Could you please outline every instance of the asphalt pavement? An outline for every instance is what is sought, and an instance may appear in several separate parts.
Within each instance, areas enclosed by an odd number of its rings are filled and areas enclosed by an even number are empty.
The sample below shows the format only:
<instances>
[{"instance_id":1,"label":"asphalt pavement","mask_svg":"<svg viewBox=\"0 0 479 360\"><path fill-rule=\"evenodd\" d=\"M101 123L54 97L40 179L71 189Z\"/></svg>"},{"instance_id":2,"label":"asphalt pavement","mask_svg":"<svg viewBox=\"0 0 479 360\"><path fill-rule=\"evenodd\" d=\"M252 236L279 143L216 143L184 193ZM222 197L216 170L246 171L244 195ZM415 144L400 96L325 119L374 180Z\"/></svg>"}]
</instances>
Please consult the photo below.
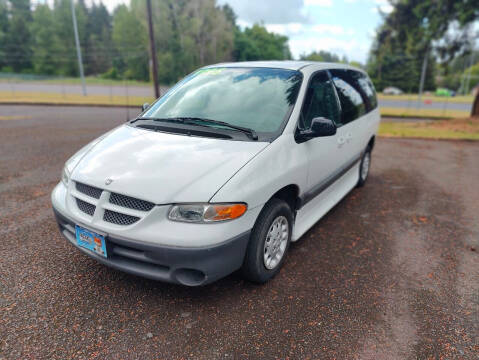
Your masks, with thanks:
<instances>
[{"instance_id":1,"label":"asphalt pavement","mask_svg":"<svg viewBox=\"0 0 479 360\"><path fill-rule=\"evenodd\" d=\"M451 102L447 97L440 101L435 100L429 103L425 103L424 101L419 102L419 104L417 100L407 100L387 99L381 98L383 99L379 99L379 103L380 107L395 108L418 109L424 109L447 110L457 110L470 112L472 107L472 103L465 103Z\"/></svg>"},{"instance_id":2,"label":"asphalt pavement","mask_svg":"<svg viewBox=\"0 0 479 360\"><path fill-rule=\"evenodd\" d=\"M0 106L0 359L359 359L478 359L479 351L479 142L406 140L378 138L373 154L370 178L365 186L350 193L291 248L283 269L274 280L264 285L250 284L235 274L206 287L190 288L147 280L110 269L83 255L59 234L50 205L50 192L58 181L64 161L87 142L124 121L127 109L21 106Z\"/></svg>"}]
</instances>

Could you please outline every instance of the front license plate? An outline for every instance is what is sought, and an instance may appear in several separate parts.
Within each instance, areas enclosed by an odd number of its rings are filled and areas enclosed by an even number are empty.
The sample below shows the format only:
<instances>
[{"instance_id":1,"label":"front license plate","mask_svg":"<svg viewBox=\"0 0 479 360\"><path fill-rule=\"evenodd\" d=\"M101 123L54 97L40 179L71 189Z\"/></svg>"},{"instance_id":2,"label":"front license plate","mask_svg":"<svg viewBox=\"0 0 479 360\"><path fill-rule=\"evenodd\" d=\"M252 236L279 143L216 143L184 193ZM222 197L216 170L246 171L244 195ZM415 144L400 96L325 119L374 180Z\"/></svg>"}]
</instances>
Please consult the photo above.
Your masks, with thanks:
<instances>
[{"instance_id":1,"label":"front license plate","mask_svg":"<svg viewBox=\"0 0 479 360\"><path fill-rule=\"evenodd\" d=\"M106 244L104 236L91 231L77 225L75 226L76 234L77 244L81 247L85 248L103 257L107 257Z\"/></svg>"}]
</instances>

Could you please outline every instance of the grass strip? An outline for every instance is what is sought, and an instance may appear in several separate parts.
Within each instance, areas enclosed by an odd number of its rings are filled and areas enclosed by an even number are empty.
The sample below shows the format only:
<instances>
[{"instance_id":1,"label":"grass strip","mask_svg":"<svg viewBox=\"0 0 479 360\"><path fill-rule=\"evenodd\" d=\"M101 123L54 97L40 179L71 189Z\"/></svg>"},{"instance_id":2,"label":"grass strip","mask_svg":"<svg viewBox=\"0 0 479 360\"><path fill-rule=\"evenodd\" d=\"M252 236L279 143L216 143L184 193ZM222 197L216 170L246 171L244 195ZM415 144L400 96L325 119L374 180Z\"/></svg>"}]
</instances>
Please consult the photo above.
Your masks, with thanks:
<instances>
[{"instance_id":1,"label":"grass strip","mask_svg":"<svg viewBox=\"0 0 479 360\"><path fill-rule=\"evenodd\" d=\"M450 109L425 109L407 108L403 108L381 107L380 110L382 116L389 117L421 118L430 119L443 119L462 118L466 117L470 115L469 111Z\"/></svg>"},{"instance_id":2,"label":"grass strip","mask_svg":"<svg viewBox=\"0 0 479 360\"><path fill-rule=\"evenodd\" d=\"M420 138L429 139L442 139L479 140L479 119L463 118L462 119L444 120L429 122L422 121L418 122L381 122L379 129L379 135L386 137Z\"/></svg>"}]
</instances>

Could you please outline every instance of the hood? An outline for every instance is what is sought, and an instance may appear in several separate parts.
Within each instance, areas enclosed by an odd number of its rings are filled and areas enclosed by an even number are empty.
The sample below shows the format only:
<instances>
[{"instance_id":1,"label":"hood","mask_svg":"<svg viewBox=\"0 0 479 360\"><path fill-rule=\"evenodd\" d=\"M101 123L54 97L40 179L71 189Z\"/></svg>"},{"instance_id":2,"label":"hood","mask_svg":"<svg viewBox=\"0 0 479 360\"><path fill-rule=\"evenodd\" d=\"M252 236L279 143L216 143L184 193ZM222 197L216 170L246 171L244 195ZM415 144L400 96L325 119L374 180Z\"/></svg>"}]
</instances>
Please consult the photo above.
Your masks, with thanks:
<instances>
[{"instance_id":1,"label":"hood","mask_svg":"<svg viewBox=\"0 0 479 360\"><path fill-rule=\"evenodd\" d=\"M124 125L112 131L96 144L83 156L74 169L71 178L75 181L83 182L104 189L160 204L179 202L207 202L221 186L225 183L246 163L269 144L265 142L248 142L196 137L155 132ZM109 185L105 185L106 178L113 180ZM231 201L240 201L243 199L231 199Z\"/></svg>"}]
</instances>

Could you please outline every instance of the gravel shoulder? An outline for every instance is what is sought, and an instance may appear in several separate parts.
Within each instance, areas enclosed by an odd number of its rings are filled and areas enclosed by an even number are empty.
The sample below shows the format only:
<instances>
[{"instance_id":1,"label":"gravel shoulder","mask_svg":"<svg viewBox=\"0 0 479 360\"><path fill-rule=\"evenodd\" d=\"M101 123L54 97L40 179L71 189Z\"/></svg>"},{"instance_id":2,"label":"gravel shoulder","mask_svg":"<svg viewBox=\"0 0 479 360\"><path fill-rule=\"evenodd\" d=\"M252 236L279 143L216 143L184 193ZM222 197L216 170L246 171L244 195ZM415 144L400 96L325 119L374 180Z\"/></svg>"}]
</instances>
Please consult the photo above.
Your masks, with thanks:
<instances>
[{"instance_id":1,"label":"gravel shoulder","mask_svg":"<svg viewBox=\"0 0 479 360\"><path fill-rule=\"evenodd\" d=\"M77 251L59 234L50 205L50 192L58 181L64 161L88 141L135 115L131 109L25 106L0 106L0 169L0 359L120 359L222 359L263 358L318 359L478 359L479 349L479 142L415 140L379 138L373 154L370 178L364 188L354 190L294 245L280 274L270 283L260 286L245 282L236 273L207 287L191 288L154 282L119 272L99 264Z\"/></svg>"}]
</instances>

